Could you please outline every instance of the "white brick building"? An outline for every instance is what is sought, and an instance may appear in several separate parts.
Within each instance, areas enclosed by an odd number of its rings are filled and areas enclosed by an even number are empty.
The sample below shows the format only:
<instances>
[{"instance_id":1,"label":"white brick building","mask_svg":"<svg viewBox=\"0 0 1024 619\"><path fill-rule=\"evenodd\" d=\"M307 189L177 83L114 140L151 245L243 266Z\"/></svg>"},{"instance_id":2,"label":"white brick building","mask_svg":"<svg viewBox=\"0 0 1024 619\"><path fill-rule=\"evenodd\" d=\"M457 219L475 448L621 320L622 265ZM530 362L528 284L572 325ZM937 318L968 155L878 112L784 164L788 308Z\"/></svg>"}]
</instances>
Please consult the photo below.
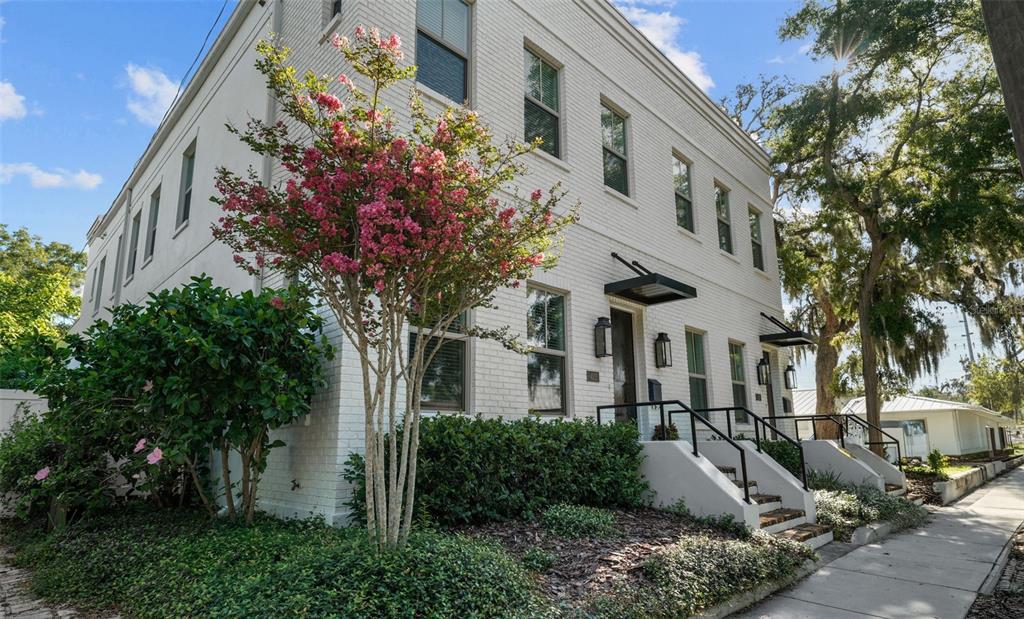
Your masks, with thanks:
<instances>
[{"instance_id":1,"label":"white brick building","mask_svg":"<svg viewBox=\"0 0 1024 619\"><path fill-rule=\"evenodd\" d=\"M243 125L249 116L273 120L276 111L255 68L255 42L275 31L293 51L292 65L322 73L345 72L340 54L327 42L332 33L350 34L358 23L401 35L409 61L420 65L420 89L429 105L438 107L463 93L497 135L523 139L529 116L531 131L548 131L550 151L530 155L526 190L562 181L567 203L582 201L581 221L569 230L560 266L522 287L499 292L496 310L476 311L468 319L484 326L510 325L526 337L528 313L536 317L530 336L545 351L528 359L489 341L459 341L450 346L448 363L426 406L510 417L545 408L548 415L593 416L598 405L647 399L649 379L660 381L664 398L699 403L702 384L708 406L730 406L741 401L757 414L783 413L782 369L788 364L788 352L762 345L760 336L780 330L760 314L781 317L781 297L770 205L767 155L605 0L340 0L242 0L211 50L153 138L110 209L88 230L89 261L79 331L120 302L143 302L148 292L185 283L191 276L206 272L218 283L238 290L281 285L280 275L257 280L234 266L229 249L213 240L210 231L219 209L209 201L217 165L241 172L251 166L270 180L281 172L225 131L225 123ZM328 330L339 351L329 371L332 382L307 420L279 432L287 447L276 450L261 489L261 507L286 515L322 514L330 520L342 520L348 488L340 476L346 457L363 444L358 362L336 328ZM611 253L696 289L696 297L649 305L605 293L605 285L638 276ZM600 318L612 318L613 356L595 357L595 326ZM659 333L666 333L675 348L671 367L655 367L654 342ZM757 385L755 367L766 352L772 366L772 389ZM407 92L397 87L389 104L403 110Z\"/></svg>"}]
</instances>

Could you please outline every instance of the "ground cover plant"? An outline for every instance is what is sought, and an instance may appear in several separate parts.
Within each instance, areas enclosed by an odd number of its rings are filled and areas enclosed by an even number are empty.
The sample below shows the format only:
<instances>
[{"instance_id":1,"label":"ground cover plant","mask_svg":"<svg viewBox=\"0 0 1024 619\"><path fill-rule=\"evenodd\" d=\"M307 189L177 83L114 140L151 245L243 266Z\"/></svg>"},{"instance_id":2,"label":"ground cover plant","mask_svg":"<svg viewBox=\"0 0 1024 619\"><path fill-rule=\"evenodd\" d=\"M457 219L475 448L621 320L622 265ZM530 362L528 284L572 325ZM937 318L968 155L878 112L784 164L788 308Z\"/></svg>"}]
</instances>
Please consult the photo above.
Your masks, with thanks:
<instances>
[{"instance_id":1,"label":"ground cover plant","mask_svg":"<svg viewBox=\"0 0 1024 619\"><path fill-rule=\"evenodd\" d=\"M891 496L871 486L853 486L840 483L832 476L816 473L809 476L809 485L813 489L818 523L831 527L835 539L839 541L850 541L853 531L863 525L882 521L891 523L896 531L917 527L927 521L928 513L925 509L902 497Z\"/></svg>"}]
</instances>

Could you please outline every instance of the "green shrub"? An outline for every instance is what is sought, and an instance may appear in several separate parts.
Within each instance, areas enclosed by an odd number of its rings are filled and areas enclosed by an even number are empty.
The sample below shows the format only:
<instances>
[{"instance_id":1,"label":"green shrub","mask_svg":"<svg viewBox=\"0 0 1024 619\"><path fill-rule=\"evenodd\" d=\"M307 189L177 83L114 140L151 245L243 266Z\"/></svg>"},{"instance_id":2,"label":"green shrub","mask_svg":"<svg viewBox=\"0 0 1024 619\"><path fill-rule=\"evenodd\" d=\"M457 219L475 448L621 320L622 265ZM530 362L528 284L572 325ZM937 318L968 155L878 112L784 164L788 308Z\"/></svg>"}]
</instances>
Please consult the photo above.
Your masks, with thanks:
<instances>
[{"instance_id":1,"label":"green shrub","mask_svg":"<svg viewBox=\"0 0 1024 619\"><path fill-rule=\"evenodd\" d=\"M596 599L587 610L590 616L625 618L673 618L690 616L724 601L745 590L791 575L805 560L815 555L805 546L758 532L750 541L731 540L705 536L686 536L669 549L652 556L644 565L644 574L651 583L641 587L622 587L613 594Z\"/></svg>"},{"instance_id":2,"label":"green shrub","mask_svg":"<svg viewBox=\"0 0 1024 619\"><path fill-rule=\"evenodd\" d=\"M555 556L551 553L539 547L532 547L525 552L521 558L522 565L528 570L536 572L543 572L548 570L554 564Z\"/></svg>"},{"instance_id":3,"label":"green shrub","mask_svg":"<svg viewBox=\"0 0 1024 619\"><path fill-rule=\"evenodd\" d=\"M194 511L166 510L156 513L100 518L23 546L15 561L33 569L32 591L53 603L71 603L86 609L117 608L122 614L137 617L233 617L336 616L349 618L478 617L513 617L538 615L542 605L529 574L504 551L488 542L434 532L415 532L404 551L379 552L371 546L364 531L356 529L338 530L316 522L284 522L260 517L251 528L224 522L210 523Z\"/></svg>"},{"instance_id":4,"label":"green shrub","mask_svg":"<svg viewBox=\"0 0 1024 619\"><path fill-rule=\"evenodd\" d=\"M617 536L619 532L616 526L614 514L604 509L585 506L565 504L559 504L546 508L541 517L541 522L548 531L560 537L572 539L585 538L611 538Z\"/></svg>"},{"instance_id":5,"label":"green shrub","mask_svg":"<svg viewBox=\"0 0 1024 619\"><path fill-rule=\"evenodd\" d=\"M831 471L822 471L810 470L808 473L808 487L813 490L841 490L848 487L841 479L838 473Z\"/></svg>"},{"instance_id":6,"label":"green shrub","mask_svg":"<svg viewBox=\"0 0 1024 619\"><path fill-rule=\"evenodd\" d=\"M606 507L630 507L644 504L648 486L640 473L642 456L636 428L625 424L598 425L591 420L545 421L532 417L511 421L454 415L444 415L422 419L416 481L418 514L442 526L535 517L546 507L560 503ZM363 462L362 457L353 453L347 464L345 478L355 486L349 504L356 519L365 516Z\"/></svg>"},{"instance_id":7,"label":"green shrub","mask_svg":"<svg viewBox=\"0 0 1024 619\"><path fill-rule=\"evenodd\" d=\"M761 449L800 480L802 476L800 450L796 445L784 440L776 441L761 441Z\"/></svg>"},{"instance_id":8,"label":"green shrub","mask_svg":"<svg viewBox=\"0 0 1024 619\"><path fill-rule=\"evenodd\" d=\"M655 425L652 433L651 440L655 441L664 440L674 441L679 439L679 432L677 426L673 423L668 423L667 430L663 430L663 426L660 424Z\"/></svg>"},{"instance_id":9,"label":"green shrub","mask_svg":"<svg viewBox=\"0 0 1024 619\"><path fill-rule=\"evenodd\" d=\"M933 473L940 474L942 473L943 469L948 463L948 458L941 453L938 449L933 449L928 455L928 464L929 468Z\"/></svg>"},{"instance_id":10,"label":"green shrub","mask_svg":"<svg viewBox=\"0 0 1024 619\"><path fill-rule=\"evenodd\" d=\"M927 520L928 512L922 507L918 506L903 498L891 496L871 486L852 487L848 486L838 490L815 490L814 494L818 523L832 527L834 538L840 541L849 541L854 530L863 525L876 522L890 522L896 531L919 526Z\"/></svg>"},{"instance_id":11,"label":"green shrub","mask_svg":"<svg viewBox=\"0 0 1024 619\"><path fill-rule=\"evenodd\" d=\"M35 499L41 497L44 481L35 480L36 474L58 460L60 447L49 425L40 417L34 414L18 414L5 434L0 435L0 499L6 496L8 502L23 518L35 515L46 508L46 504Z\"/></svg>"}]
</instances>

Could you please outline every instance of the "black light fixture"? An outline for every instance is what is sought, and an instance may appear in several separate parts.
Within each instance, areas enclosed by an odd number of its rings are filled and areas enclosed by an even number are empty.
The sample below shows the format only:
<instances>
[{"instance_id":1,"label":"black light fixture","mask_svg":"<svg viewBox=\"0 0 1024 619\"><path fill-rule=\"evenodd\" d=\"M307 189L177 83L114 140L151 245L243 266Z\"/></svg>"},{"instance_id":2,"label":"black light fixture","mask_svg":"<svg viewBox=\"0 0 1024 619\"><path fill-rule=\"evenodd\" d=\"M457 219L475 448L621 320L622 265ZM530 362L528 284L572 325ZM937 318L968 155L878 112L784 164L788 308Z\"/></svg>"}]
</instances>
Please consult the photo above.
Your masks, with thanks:
<instances>
[{"instance_id":1,"label":"black light fixture","mask_svg":"<svg viewBox=\"0 0 1024 619\"><path fill-rule=\"evenodd\" d=\"M607 357L612 355L611 336L611 323L609 317L599 317L594 327L595 343L595 356L598 358Z\"/></svg>"},{"instance_id":2,"label":"black light fixture","mask_svg":"<svg viewBox=\"0 0 1024 619\"><path fill-rule=\"evenodd\" d=\"M762 358L758 363L756 369L758 385L764 386L770 383L770 368L768 360L766 358Z\"/></svg>"},{"instance_id":3,"label":"black light fixture","mask_svg":"<svg viewBox=\"0 0 1024 619\"><path fill-rule=\"evenodd\" d=\"M784 371L784 378L785 388L791 390L797 388L796 373L794 365L791 362Z\"/></svg>"},{"instance_id":4,"label":"black light fixture","mask_svg":"<svg viewBox=\"0 0 1024 619\"><path fill-rule=\"evenodd\" d=\"M671 341L666 333L660 331L654 343L655 357L655 365L659 368L672 366L672 358Z\"/></svg>"}]
</instances>

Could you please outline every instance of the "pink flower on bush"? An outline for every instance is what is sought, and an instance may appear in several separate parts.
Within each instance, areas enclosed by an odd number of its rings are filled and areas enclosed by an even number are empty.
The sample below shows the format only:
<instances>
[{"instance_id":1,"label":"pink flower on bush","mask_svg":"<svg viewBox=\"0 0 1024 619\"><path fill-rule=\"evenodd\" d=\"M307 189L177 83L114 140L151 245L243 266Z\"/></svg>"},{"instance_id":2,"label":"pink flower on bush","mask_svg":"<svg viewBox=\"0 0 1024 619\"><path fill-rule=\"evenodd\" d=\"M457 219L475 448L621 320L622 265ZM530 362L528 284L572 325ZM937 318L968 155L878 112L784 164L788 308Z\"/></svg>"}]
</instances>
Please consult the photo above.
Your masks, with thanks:
<instances>
[{"instance_id":1,"label":"pink flower on bush","mask_svg":"<svg viewBox=\"0 0 1024 619\"><path fill-rule=\"evenodd\" d=\"M138 453L145 449L147 442L147 438L141 438L136 444L133 450L133 453Z\"/></svg>"},{"instance_id":2,"label":"pink flower on bush","mask_svg":"<svg viewBox=\"0 0 1024 619\"><path fill-rule=\"evenodd\" d=\"M316 94L316 101L320 106L328 109L333 112L339 111L342 107L342 102L335 96L325 92L320 92Z\"/></svg>"},{"instance_id":3,"label":"pink flower on bush","mask_svg":"<svg viewBox=\"0 0 1024 619\"><path fill-rule=\"evenodd\" d=\"M274 296L269 300L270 305L277 309L282 310L285 308L285 304L283 300L280 296Z\"/></svg>"},{"instance_id":4,"label":"pink flower on bush","mask_svg":"<svg viewBox=\"0 0 1024 619\"><path fill-rule=\"evenodd\" d=\"M350 89L350 90L355 88L354 82L345 74L340 74L338 78L338 82Z\"/></svg>"},{"instance_id":5,"label":"pink flower on bush","mask_svg":"<svg viewBox=\"0 0 1024 619\"><path fill-rule=\"evenodd\" d=\"M147 380L144 384L142 388L143 392L151 392L154 386L154 384L152 380Z\"/></svg>"},{"instance_id":6,"label":"pink flower on bush","mask_svg":"<svg viewBox=\"0 0 1024 619\"><path fill-rule=\"evenodd\" d=\"M355 36L360 37L365 36L366 32L364 25L360 25L356 27L355 32Z\"/></svg>"},{"instance_id":7,"label":"pink flower on bush","mask_svg":"<svg viewBox=\"0 0 1024 619\"><path fill-rule=\"evenodd\" d=\"M542 192L539 188L534 190L531 194L531 200L536 202L540 200L542 196Z\"/></svg>"},{"instance_id":8,"label":"pink flower on bush","mask_svg":"<svg viewBox=\"0 0 1024 619\"><path fill-rule=\"evenodd\" d=\"M50 468L47 466L38 471L33 478L37 481L43 481L49 476L50 472Z\"/></svg>"},{"instance_id":9,"label":"pink flower on bush","mask_svg":"<svg viewBox=\"0 0 1024 619\"><path fill-rule=\"evenodd\" d=\"M154 465L161 461L163 456L162 450L157 446L147 457L147 461L150 465Z\"/></svg>"}]
</instances>

